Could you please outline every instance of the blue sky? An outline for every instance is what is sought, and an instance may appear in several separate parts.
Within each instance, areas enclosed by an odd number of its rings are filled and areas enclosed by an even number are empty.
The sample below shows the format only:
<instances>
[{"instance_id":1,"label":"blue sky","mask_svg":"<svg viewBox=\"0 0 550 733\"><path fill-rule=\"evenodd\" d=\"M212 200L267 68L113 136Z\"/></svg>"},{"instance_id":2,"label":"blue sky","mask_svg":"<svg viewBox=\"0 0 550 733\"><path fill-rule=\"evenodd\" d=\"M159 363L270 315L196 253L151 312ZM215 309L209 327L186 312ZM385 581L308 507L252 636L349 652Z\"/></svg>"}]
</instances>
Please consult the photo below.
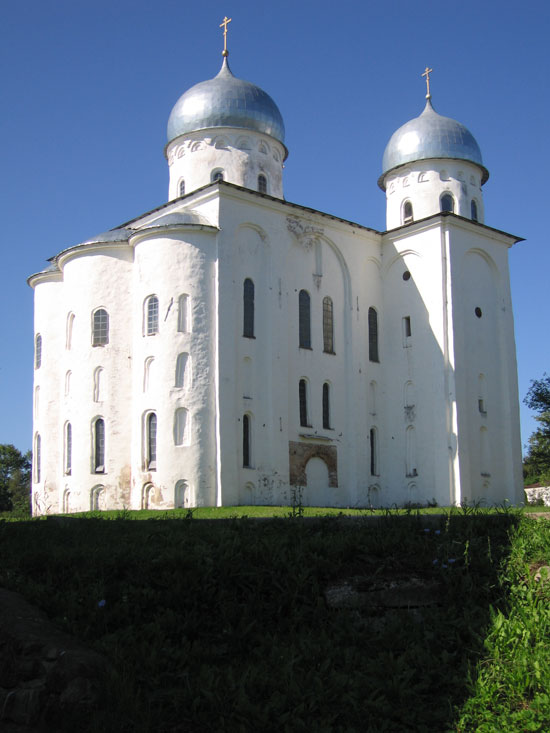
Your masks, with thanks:
<instances>
[{"instance_id":1,"label":"blue sky","mask_svg":"<svg viewBox=\"0 0 550 733\"><path fill-rule=\"evenodd\" d=\"M32 292L25 282L28 275L45 267L45 260L62 249L115 226L167 201L168 170L163 154L167 120L173 104L187 88L216 74L221 63L222 36L219 24L225 14L233 19L229 29L230 64L235 75L257 83L274 98L284 117L290 154L285 167L285 198L383 231L385 224L385 199L377 184L384 147L394 130L423 110L425 85L420 75L427 64L434 69L431 86L435 110L463 122L476 137L491 176L484 188L486 224L526 238L510 252L520 392L523 398L531 380L550 370L548 271L550 261L547 231L550 115L549 62L550 3L540 0L526 3L464 0L457 4L395 0L390 3L279 0L276 4L257 1L115 0L32 0L3 4L0 31L0 73L3 81L0 126L2 192L0 204L2 223L4 340L0 352L0 443L13 443L23 451L32 445ZM522 439L524 444L535 426L531 413L522 405Z\"/></svg>"}]
</instances>

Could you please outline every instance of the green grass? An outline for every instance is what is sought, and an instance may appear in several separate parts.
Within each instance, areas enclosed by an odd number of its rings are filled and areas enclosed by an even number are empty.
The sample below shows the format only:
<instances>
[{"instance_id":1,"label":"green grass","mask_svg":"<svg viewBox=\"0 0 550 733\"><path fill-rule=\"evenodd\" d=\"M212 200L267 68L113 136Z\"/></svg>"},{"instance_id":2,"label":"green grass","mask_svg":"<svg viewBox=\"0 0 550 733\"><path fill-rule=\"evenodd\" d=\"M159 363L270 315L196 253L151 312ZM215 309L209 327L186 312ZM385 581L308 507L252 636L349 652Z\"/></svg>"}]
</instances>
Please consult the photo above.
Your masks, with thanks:
<instances>
[{"instance_id":1,"label":"green grass","mask_svg":"<svg viewBox=\"0 0 550 733\"><path fill-rule=\"evenodd\" d=\"M436 507L427 527L420 512L383 512L379 521L342 522L330 516L313 523L288 518L291 508L235 507L222 510L195 509L190 521L186 512L123 512L82 519L62 518L0 523L0 584L19 591L46 611L53 621L110 658L116 672L105 707L78 730L107 731L361 731L547 731L550 727L550 584L534 581L535 568L550 563L550 525L508 508L493 512L472 508L448 511ZM380 583L413 576L438 584L440 602L417 610L382 608L370 613L328 607L323 592L331 582L358 576ZM194 520L267 511L285 516L261 523L241 518L219 523Z\"/></svg>"}]
</instances>

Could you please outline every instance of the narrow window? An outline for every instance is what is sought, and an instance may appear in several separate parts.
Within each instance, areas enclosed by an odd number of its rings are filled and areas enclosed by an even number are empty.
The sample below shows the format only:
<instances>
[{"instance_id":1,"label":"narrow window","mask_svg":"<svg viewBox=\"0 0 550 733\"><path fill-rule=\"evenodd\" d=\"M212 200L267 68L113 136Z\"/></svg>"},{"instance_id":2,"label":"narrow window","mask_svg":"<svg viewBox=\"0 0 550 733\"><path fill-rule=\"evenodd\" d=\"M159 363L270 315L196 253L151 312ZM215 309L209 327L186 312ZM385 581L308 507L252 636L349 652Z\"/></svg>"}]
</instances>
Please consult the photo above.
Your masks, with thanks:
<instances>
[{"instance_id":1,"label":"narrow window","mask_svg":"<svg viewBox=\"0 0 550 733\"><path fill-rule=\"evenodd\" d=\"M486 380L484 375L480 374L478 378L478 406L479 412L483 415L487 414L485 395L486 390L485 385Z\"/></svg>"},{"instance_id":2,"label":"narrow window","mask_svg":"<svg viewBox=\"0 0 550 733\"><path fill-rule=\"evenodd\" d=\"M72 346L72 337L73 327L75 315L70 311L67 316L66 329L66 350L70 350Z\"/></svg>"},{"instance_id":3,"label":"narrow window","mask_svg":"<svg viewBox=\"0 0 550 733\"><path fill-rule=\"evenodd\" d=\"M146 468L152 470L156 470L157 452L157 417L155 413L151 411L146 418Z\"/></svg>"},{"instance_id":4,"label":"narrow window","mask_svg":"<svg viewBox=\"0 0 550 733\"><path fill-rule=\"evenodd\" d=\"M216 169L212 171L211 178L212 182L224 181L224 173L222 169Z\"/></svg>"},{"instance_id":5,"label":"narrow window","mask_svg":"<svg viewBox=\"0 0 550 733\"><path fill-rule=\"evenodd\" d=\"M471 219L476 222L478 221L478 209L477 204L475 200L471 200Z\"/></svg>"},{"instance_id":6,"label":"narrow window","mask_svg":"<svg viewBox=\"0 0 550 733\"><path fill-rule=\"evenodd\" d=\"M94 371L94 377L93 400L95 402L100 402L103 398L103 388L104 376L103 378L104 371L102 367L97 367Z\"/></svg>"},{"instance_id":7,"label":"narrow window","mask_svg":"<svg viewBox=\"0 0 550 733\"><path fill-rule=\"evenodd\" d=\"M403 207L403 224L407 224L413 222L413 209L411 201L405 201Z\"/></svg>"},{"instance_id":8,"label":"narrow window","mask_svg":"<svg viewBox=\"0 0 550 733\"><path fill-rule=\"evenodd\" d=\"M406 316L402 318L403 346L410 346L410 339L412 334L411 325L411 320L410 316Z\"/></svg>"},{"instance_id":9,"label":"narrow window","mask_svg":"<svg viewBox=\"0 0 550 733\"><path fill-rule=\"evenodd\" d=\"M174 500L174 504L175 508L183 508L189 506L189 486L187 480L180 480L175 484Z\"/></svg>"},{"instance_id":10,"label":"narrow window","mask_svg":"<svg viewBox=\"0 0 550 733\"><path fill-rule=\"evenodd\" d=\"M440 208L442 212L454 212L454 201L453 196L447 193L442 196L440 202Z\"/></svg>"},{"instance_id":11,"label":"narrow window","mask_svg":"<svg viewBox=\"0 0 550 733\"><path fill-rule=\"evenodd\" d=\"M243 417L243 467L251 468L250 441L250 421L250 417L246 413Z\"/></svg>"},{"instance_id":12,"label":"narrow window","mask_svg":"<svg viewBox=\"0 0 550 733\"><path fill-rule=\"evenodd\" d=\"M34 420L38 419L39 415L39 405L40 391L40 387L36 385L34 395Z\"/></svg>"},{"instance_id":13,"label":"narrow window","mask_svg":"<svg viewBox=\"0 0 550 733\"><path fill-rule=\"evenodd\" d=\"M299 399L300 421L300 426L305 427L309 427L308 417L307 400L307 383L305 379L301 379L299 383Z\"/></svg>"},{"instance_id":14,"label":"narrow window","mask_svg":"<svg viewBox=\"0 0 550 733\"><path fill-rule=\"evenodd\" d=\"M109 317L107 312L105 309L101 308L93 312L92 342L92 346L102 346L109 343Z\"/></svg>"},{"instance_id":15,"label":"narrow window","mask_svg":"<svg viewBox=\"0 0 550 733\"><path fill-rule=\"evenodd\" d=\"M311 312L310 296L307 291L301 290L299 294L299 344L300 348L304 348L311 349Z\"/></svg>"},{"instance_id":16,"label":"narrow window","mask_svg":"<svg viewBox=\"0 0 550 733\"><path fill-rule=\"evenodd\" d=\"M179 196L181 196L185 195L185 182L182 178L179 183Z\"/></svg>"},{"instance_id":17,"label":"narrow window","mask_svg":"<svg viewBox=\"0 0 550 733\"><path fill-rule=\"evenodd\" d=\"M378 449L377 440L377 433L376 428L370 428L370 474L374 476L378 476L378 458L377 453Z\"/></svg>"},{"instance_id":18,"label":"narrow window","mask_svg":"<svg viewBox=\"0 0 550 733\"><path fill-rule=\"evenodd\" d=\"M254 284L252 280L248 278L244 279L243 294L243 337L254 338Z\"/></svg>"},{"instance_id":19,"label":"narrow window","mask_svg":"<svg viewBox=\"0 0 550 733\"><path fill-rule=\"evenodd\" d=\"M322 400L322 404L323 426L324 429L331 429L330 418L330 386L327 382L323 384Z\"/></svg>"},{"instance_id":20,"label":"narrow window","mask_svg":"<svg viewBox=\"0 0 550 733\"><path fill-rule=\"evenodd\" d=\"M258 176L258 191L261 193L267 193L267 180L265 176L266 175L260 174Z\"/></svg>"},{"instance_id":21,"label":"narrow window","mask_svg":"<svg viewBox=\"0 0 550 733\"><path fill-rule=\"evenodd\" d=\"M70 395L71 383L72 374L71 370L66 371L65 380L65 396L69 396Z\"/></svg>"},{"instance_id":22,"label":"narrow window","mask_svg":"<svg viewBox=\"0 0 550 733\"><path fill-rule=\"evenodd\" d=\"M70 511L70 492L67 488L63 493L62 504L62 509L63 513L69 513Z\"/></svg>"},{"instance_id":23,"label":"narrow window","mask_svg":"<svg viewBox=\"0 0 550 733\"><path fill-rule=\"evenodd\" d=\"M42 355L42 338L41 334L37 334L35 340L35 369L39 369L41 367Z\"/></svg>"},{"instance_id":24,"label":"narrow window","mask_svg":"<svg viewBox=\"0 0 550 733\"><path fill-rule=\"evenodd\" d=\"M409 477L417 476L416 455L416 441L415 428L412 426L408 426L406 430L406 475Z\"/></svg>"},{"instance_id":25,"label":"narrow window","mask_svg":"<svg viewBox=\"0 0 550 733\"><path fill-rule=\"evenodd\" d=\"M149 391L151 387L154 383L154 370L155 362L154 357L150 356L145 359L144 364L143 393L145 393Z\"/></svg>"},{"instance_id":26,"label":"narrow window","mask_svg":"<svg viewBox=\"0 0 550 733\"><path fill-rule=\"evenodd\" d=\"M94 463L94 473L105 473L105 424L103 418L99 418L95 420L93 431L94 443L93 447Z\"/></svg>"},{"instance_id":27,"label":"narrow window","mask_svg":"<svg viewBox=\"0 0 550 733\"><path fill-rule=\"evenodd\" d=\"M374 308L370 307L368 311L368 325L369 347L369 360L373 362L379 362L378 339L378 319L377 312Z\"/></svg>"},{"instance_id":28,"label":"narrow window","mask_svg":"<svg viewBox=\"0 0 550 733\"><path fill-rule=\"evenodd\" d=\"M334 354L333 324L333 300L327 296L323 298L323 349L325 353Z\"/></svg>"},{"instance_id":29,"label":"narrow window","mask_svg":"<svg viewBox=\"0 0 550 733\"><path fill-rule=\"evenodd\" d=\"M37 433L35 437L34 454L34 474L35 482L39 483L41 479L41 436Z\"/></svg>"},{"instance_id":30,"label":"narrow window","mask_svg":"<svg viewBox=\"0 0 550 733\"><path fill-rule=\"evenodd\" d=\"M72 427L70 422L67 422L65 426L64 445L64 471L65 475L70 475L72 468Z\"/></svg>"},{"instance_id":31,"label":"narrow window","mask_svg":"<svg viewBox=\"0 0 550 733\"><path fill-rule=\"evenodd\" d=\"M101 507L102 503L102 495L104 487L100 485L93 488L91 492L90 499L90 505L91 511L99 511Z\"/></svg>"},{"instance_id":32,"label":"narrow window","mask_svg":"<svg viewBox=\"0 0 550 733\"><path fill-rule=\"evenodd\" d=\"M175 386L177 388L186 388L188 385L188 377L187 373L188 365L188 355L186 352L178 354L176 363Z\"/></svg>"},{"instance_id":33,"label":"narrow window","mask_svg":"<svg viewBox=\"0 0 550 733\"><path fill-rule=\"evenodd\" d=\"M159 330L159 302L156 295L151 295L146 300L146 325L145 332L147 336L157 334Z\"/></svg>"},{"instance_id":34,"label":"narrow window","mask_svg":"<svg viewBox=\"0 0 550 733\"><path fill-rule=\"evenodd\" d=\"M189 296L186 294L180 294L178 302L178 332L185 333L189 331Z\"/></svg>"},{"instance_id":35,"label":"narrow window","mask_svg":"<svg viewBox=\"0 0 550 733\"><path fill-rule=\"evenodd\" d=\"M179 408L175 410L174 423L174 442L176 446L187 445L188 421L188 410L185 408Z\"/></svg>"}]
</instances>

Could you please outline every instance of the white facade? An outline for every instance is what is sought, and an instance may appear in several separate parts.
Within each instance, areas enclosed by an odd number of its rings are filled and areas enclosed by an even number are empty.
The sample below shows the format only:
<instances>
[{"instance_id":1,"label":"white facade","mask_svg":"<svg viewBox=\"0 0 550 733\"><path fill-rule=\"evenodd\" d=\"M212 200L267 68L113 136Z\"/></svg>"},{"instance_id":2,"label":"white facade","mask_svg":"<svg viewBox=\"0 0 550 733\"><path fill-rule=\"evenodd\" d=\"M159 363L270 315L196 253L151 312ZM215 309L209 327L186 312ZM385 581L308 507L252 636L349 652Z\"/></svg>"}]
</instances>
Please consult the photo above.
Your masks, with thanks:
<instances>
[{"instance_id":1,"label":"white facade","mask_svg":"<svg viewBox=\"0 0 550 733\"><path fill-rule=\"evenodd\" d=\"M282 200L282 165L286 152L281 133L221 124L177 133L165 148L170 168L169 203L103 235L61 252L48 270L29 278L35 293L35 340L41 336L40 359L35 361L33 513L96 509L289 503L294 492L308 505L359 506L436 502L445 506L467 500L520 502L522 482L516 366L507 251L518 239L484 225L481 186L485 169L468 159L424 158L393 167L380 178L387 197L388 232L383 233ZM452 195L455 213L441 212L441 196ZM260 174L266 178L267 193L258 192ZM413 217L404 217L404 202L411 202ZM211 182L217 169L224 179Z\"/></svg>"}]
</instances>

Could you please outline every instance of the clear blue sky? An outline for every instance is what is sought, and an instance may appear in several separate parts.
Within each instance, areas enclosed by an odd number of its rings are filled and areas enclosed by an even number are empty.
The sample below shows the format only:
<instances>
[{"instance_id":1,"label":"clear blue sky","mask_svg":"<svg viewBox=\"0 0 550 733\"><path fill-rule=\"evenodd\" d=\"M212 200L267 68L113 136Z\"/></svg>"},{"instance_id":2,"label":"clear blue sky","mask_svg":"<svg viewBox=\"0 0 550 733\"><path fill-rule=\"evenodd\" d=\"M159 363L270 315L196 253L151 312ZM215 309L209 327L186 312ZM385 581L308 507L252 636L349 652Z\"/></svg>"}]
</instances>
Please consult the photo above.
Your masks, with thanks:
<instances>
[{"instance_id":1,"label":"clear blue sky","mask_svg":"<svg viewBox=\"0 0 550 733\"><path fill-rule=\"evenodd\" d=\"M216 75L221 62L221 21L226 14L234 19L229 27L230 64L235 75L257 83L274 98L284 117L290 154L285 171L285 198L383 231L385 224L385 199L377 184L384 147L395 129L423 110L425 87L421 74L426 65L433 67L432 92L436 111L462 121L476 137L491 176L484 188L486 224L526 238L510 254L521 398L532 380L550 369L548 274L550 264L548 234L549 121L550 117L549 64L550 4L545 0L526 2L465 0L451 5L432 0L377 2L279 0L275 3L247 0L190 2L185 0L31 0L3 3L0 30L0 72L2 79L0 130L2 191L0 202L2 224L4 337L0 351L0 443L13 443L23 451L32 445L32 294L25 277L45 267L45 259L64 249L167 201L168 170L163 154L168 114L179 96L193 84ZM536 426L528 410L522 406L522 443Z\"/></svg>"}]
</instances>

